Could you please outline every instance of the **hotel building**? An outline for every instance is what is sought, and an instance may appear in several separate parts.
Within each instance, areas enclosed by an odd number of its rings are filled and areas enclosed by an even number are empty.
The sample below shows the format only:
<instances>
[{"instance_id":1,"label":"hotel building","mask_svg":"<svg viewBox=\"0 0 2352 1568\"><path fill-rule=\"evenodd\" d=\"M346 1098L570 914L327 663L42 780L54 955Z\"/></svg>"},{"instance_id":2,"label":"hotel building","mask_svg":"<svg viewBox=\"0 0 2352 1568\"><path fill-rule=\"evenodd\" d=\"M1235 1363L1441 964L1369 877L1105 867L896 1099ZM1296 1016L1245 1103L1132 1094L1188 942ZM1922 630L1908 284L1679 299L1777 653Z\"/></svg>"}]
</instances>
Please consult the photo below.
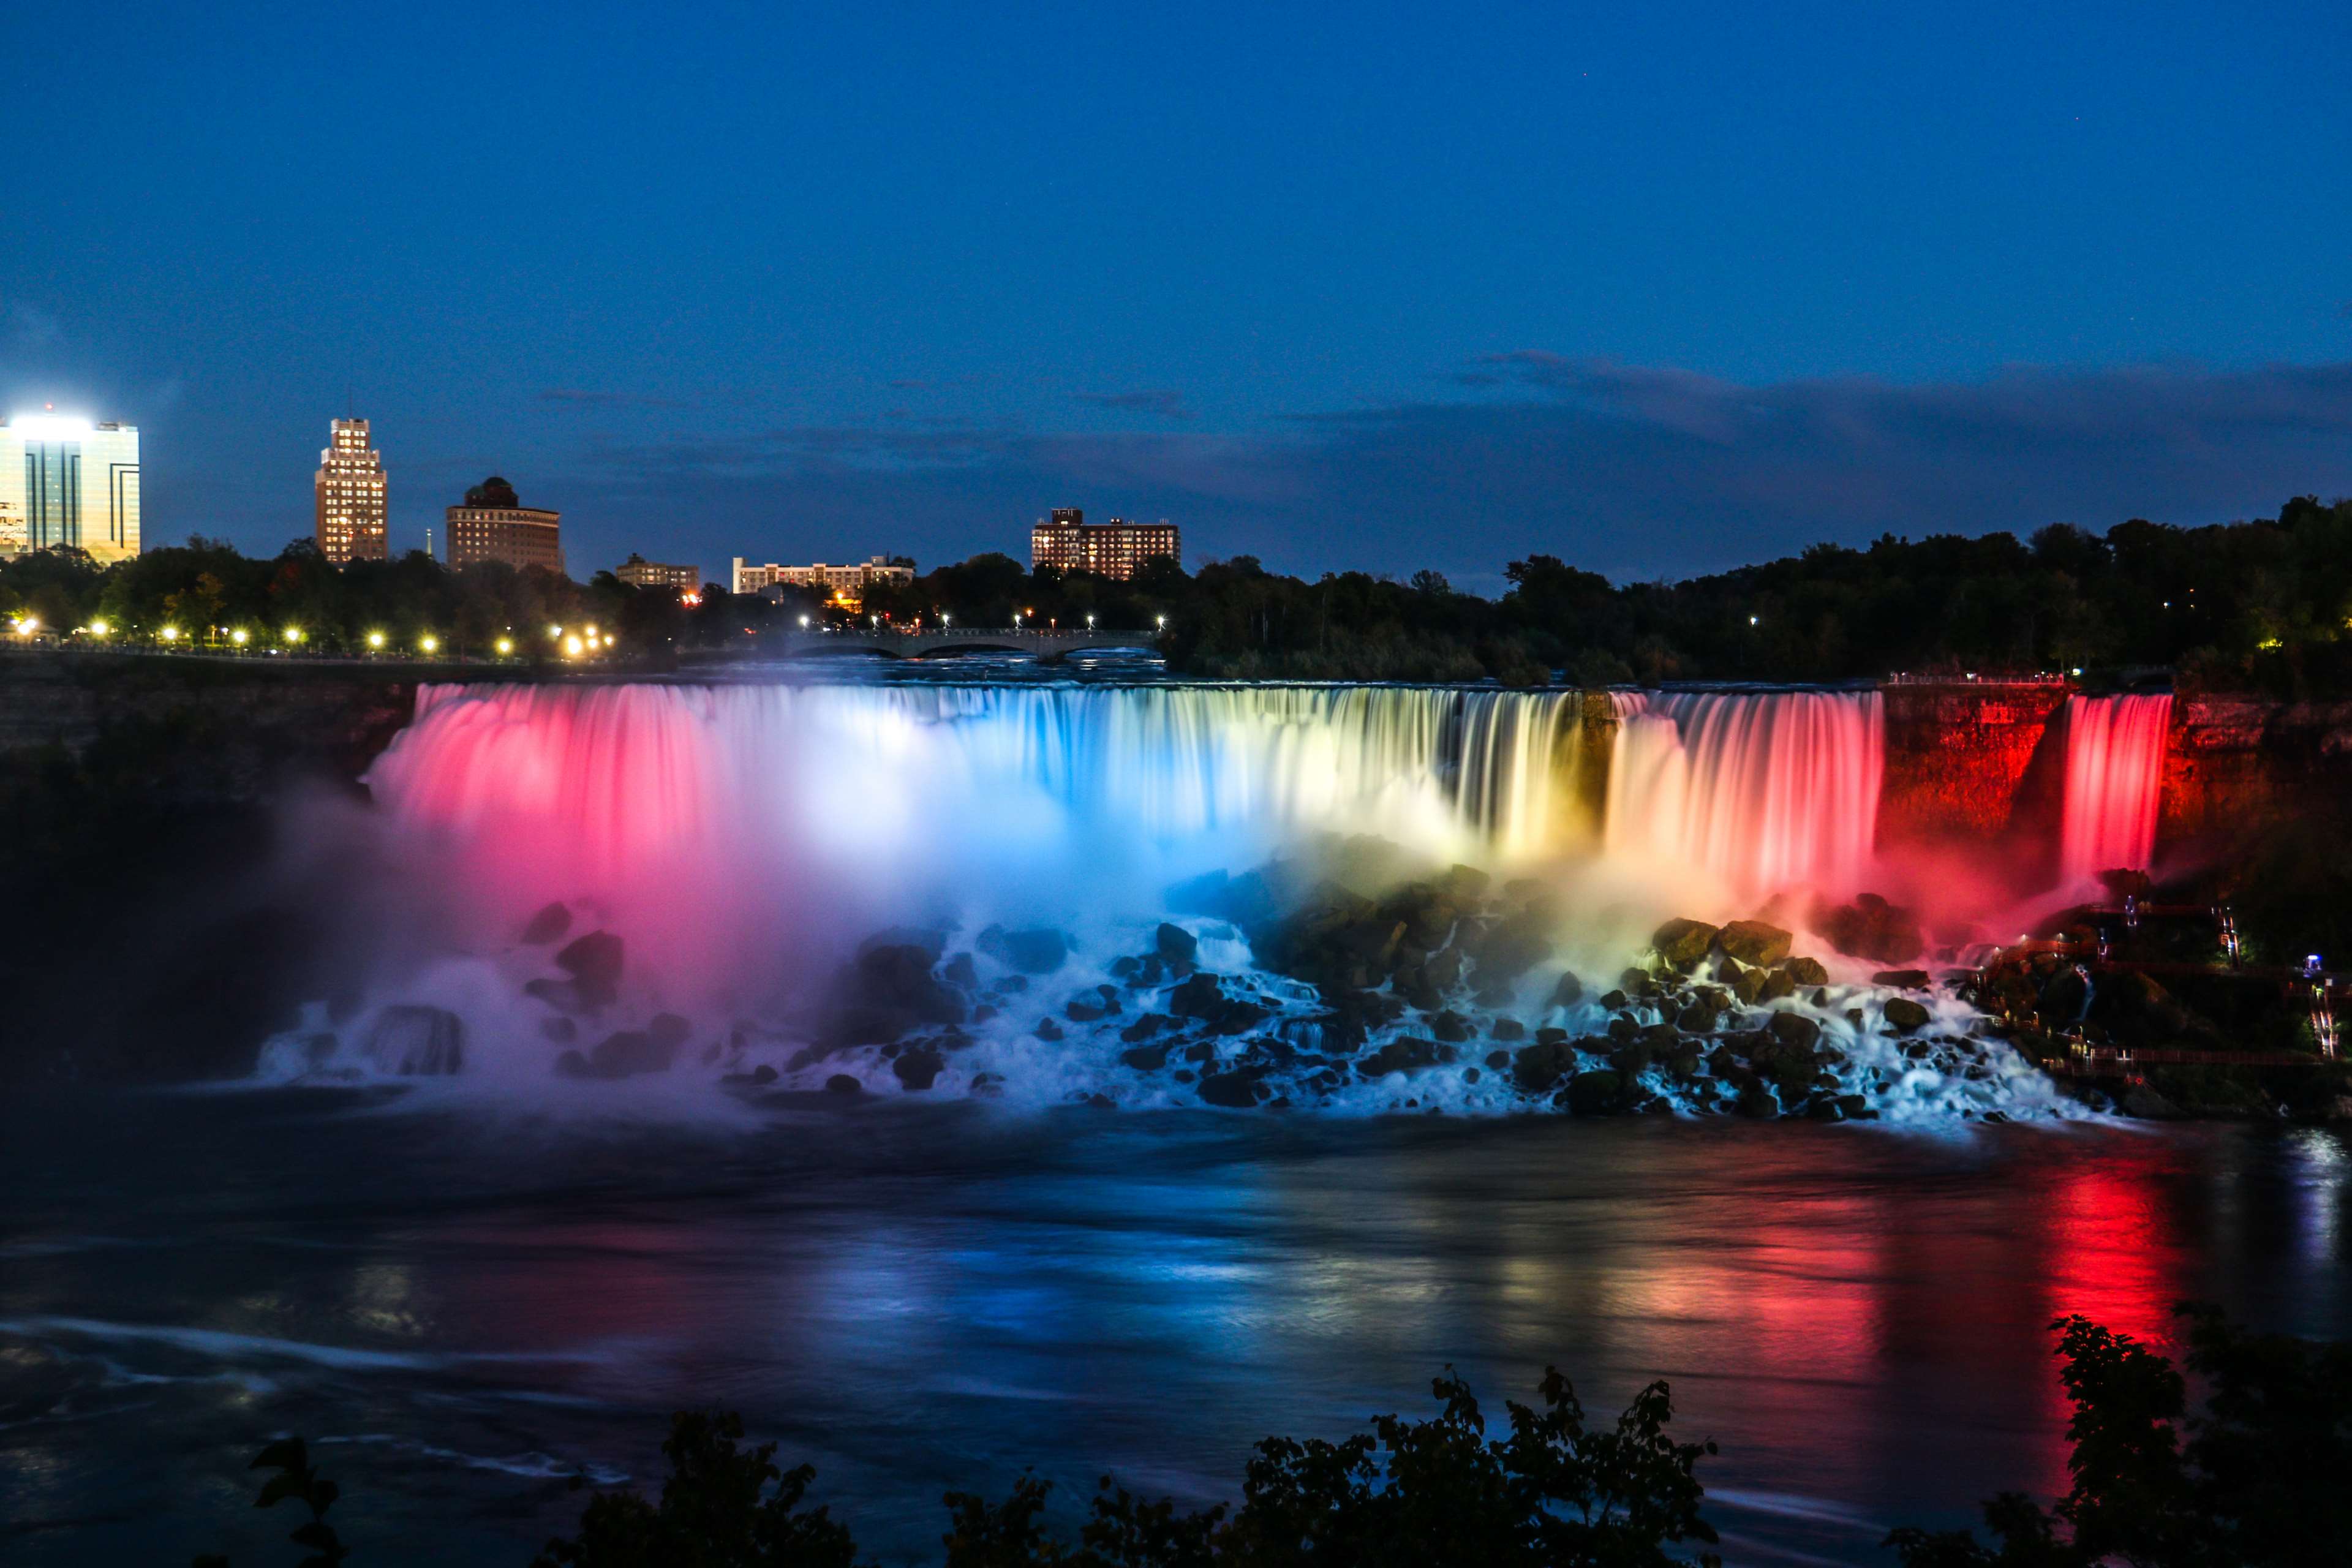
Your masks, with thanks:
<instances>
[{"instance_id":1,"label":"hotel building","mask_svg":"<svg viewBox=\"0 0 2352 1568\"><path fill-rule=\"evenodd\" d=\"M913 581L917 565L910 557L877 555L859 564L836 565L820 563L805 566L748 564L742 557L731 558L731 592L737 595L757 594L784 586L817 590L840 607L855 610L861 605L866 589L876 583Z\"/></svg>"},{"instance_id":2,"label":"hotel building","mask_svg":"<svg viewBox=\"0 0 2352 1568\"><path fill-rule=\"evenodd\" d=\"M45 415L17 416L0 426L0 556L60 546L79 547L102 564L137 556L141 547L140 447L137 426Z\"/></svg>"},{"instance_id":3,"label":"hotel building","mask_svg":"<svg viewBox=\"0 0 2352 1568\"><path fill-rule=\"evenodd\" d=\"M385 560L388 555L386 479L380 454L371 445L369 421L354 418L331 421L331 446L323 451L316 479L316 543L326 559L340 565L353 560Z\"/></svg>"},{"instance_id":4,"label":"hotel building","mask_svg":"<svg viewBox=\"0 0 2352 1568\"><path fill-rule=\"evenodd\" d=\"M1032 568L1051 566L1066 572L1081 571L1114 579L1131 579L1148 560L1161 555L1181 563L1180 530L1164 520L1155 524L1134 523L1115 517L1107 524L1086 525L1081 508L1054 509L1049 519L1038 521L1032 531Z\"/></svg>"},{"instance_id":5,"label":"hotel building","mask_svg":"<svg viewBox=\"0 0 2352 1568\"><path fill-rule=\"evenodd\" d=\"M537 565L562 576L565 569L559 534L560 512L523 507L509 483L495 477L467 491L465 504L446 508L448 565L457 570L479 562L500 561L520 570Z\"/></svg>"},{"instance_id":6,"label":"hotel building","mask_svg":"<svg viewBox=\"0 0 2352 1568\"><path fill-rule=\"evenodd\" d=\"M701 587L700 568L696 565L651 562L634 552L614 573L617 580L642 588L673 588L688 595L696 592Z\"/></svg>"}]
</instances>

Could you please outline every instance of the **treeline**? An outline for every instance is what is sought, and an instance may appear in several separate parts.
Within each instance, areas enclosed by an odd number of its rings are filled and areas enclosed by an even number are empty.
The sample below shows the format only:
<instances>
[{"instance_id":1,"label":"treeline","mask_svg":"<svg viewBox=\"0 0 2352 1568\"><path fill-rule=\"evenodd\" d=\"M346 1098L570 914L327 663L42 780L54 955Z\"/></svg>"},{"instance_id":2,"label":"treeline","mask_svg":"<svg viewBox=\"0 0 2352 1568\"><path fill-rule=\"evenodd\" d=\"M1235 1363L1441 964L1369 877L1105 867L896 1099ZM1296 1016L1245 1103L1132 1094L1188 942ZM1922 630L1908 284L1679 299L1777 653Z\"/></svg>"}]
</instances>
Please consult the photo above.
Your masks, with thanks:
<instances>
[{"instance_id":1,"label":"treeline","mask_svg":"<svg viewBox=\"0 0 2352 1568\"><path fill-rule=\"evenodd\" d=\"M1348 571L1309 581L1266 572L1253 556L1207 563L1193 574L1160 560L1129 582L1026 566L1001 553L986 553L902 584L876 585L855 615L812 594L739 598L710 584L690 605L671 590L639 590L601 573L583 585L544 572L481 564L454 573L422 554L335 569L304 540L264 561L202 538L102 570L74 551L48 551L0 563L0 616L31 616L57 633L103 621L114 636L152 636L155 627L303 626L319 646L361 651L373 632L401 648L427 635L463 648L591 618L621 633L625 654L748 645L802 621L957 627L1096 626L1150 632L1177 671L1218 679L1495 680L1516 685L1710 679L1822 681L1916 673L2079 671L2091 682L2166 668L2194 685L2315 696L2352 690L2352 502L2291 500L2275 519L2183 529L2134 519L2097 534L2060 523L2031 536L1883 538L1863 549L1817 544L1800 555L1676 583L1616 584L1547 554L1509 562L1499 599L1458 592L1432 571L1403 582Z\"/></svg>"},{"instance_id":2,"label":"treeline","mask_svg":"<svg viewBox=\"0 0 2352 1568\"><path fill-rule=\"evenodd\" d=\"M1668 1384L1650 1384L1612 1424L1590 1424L1568 1380L1547 1368L1538 1408L1509 1402L1494 1436L1469 1387L1451 1372L1433 1384L1442 1412L1422 1422L1385 1415L1347 1439L1270 1437L1257 1444L1243 1472L1239 1501L1193 1511L1137 1497L1105 1477L1074 1540L1052 1528L1048 1484L1024 1473L1001 1502L961 1491L945 1496L944 1568L1423 1568L1433 1563L1535 1568L1667 1568L1720 1564L1697 1468L1717 1445L1674 1439ZM1970 1531L1897 1528L1884 1542L1905 1568L2309 1568L2340 1563L2352 1531L2352 1351L2235 1326L2215 1310L2184 1305L2188 1371L2204 1397L2193 1406L2181 1368L2144 1344L2075 1315L2054 1324L2068 1400L2071 1489L2047 1508L2013 1491L1983 1505L1990 1543ZM809 1506L814 1468L779 1468L773 1442L744 1449L739 1416L686 1412L663 1447L671 1469L656 1498L628 1489L597 1491L585 1505L577 1535L550 1541L532 1568L855 1568L864 1560L850 1530L824 1506ZM272 1471L257 1506L296 1505L292 1541L327 1568L365 1554L341 1540L328 1516L341 1491L315 1470L300 1439L279 1439L260 1451L252 1468ZM198 1556L194 1568L230 1568L226 1557Z\"/></svg>"}]
</instances>

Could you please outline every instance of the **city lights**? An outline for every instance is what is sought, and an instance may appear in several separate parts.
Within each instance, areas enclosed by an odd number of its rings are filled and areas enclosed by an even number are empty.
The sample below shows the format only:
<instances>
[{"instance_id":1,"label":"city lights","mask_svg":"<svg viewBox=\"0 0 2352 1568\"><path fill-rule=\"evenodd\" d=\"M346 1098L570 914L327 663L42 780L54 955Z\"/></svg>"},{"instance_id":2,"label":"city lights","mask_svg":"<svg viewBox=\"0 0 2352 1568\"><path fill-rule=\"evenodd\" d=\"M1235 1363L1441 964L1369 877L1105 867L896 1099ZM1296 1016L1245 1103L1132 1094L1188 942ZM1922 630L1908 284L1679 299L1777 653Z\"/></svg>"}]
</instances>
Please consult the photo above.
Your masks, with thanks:
<instances>
[{"instance_id":1,"label":"city lights","mask_svg":"<svg viewBox=\"0 0 2352 1568\"><path fill-rule=\"evenodd\" d=\"M159 635L163 641L169 642L175 641L179 635L179 628L174 625L166 625L160 628Z\"/></svg>"},{"instance_id":2,"label":"city lights","mask_svg":"<svg viewBox=\"0 0 2352 1568\"><path fill-rule=\"evenodd\" d=\"M510 638L501 637L496 640L495 647L496 652L502 658L511 655L513 644Z\"/></svg>"},{"instance_id":3,"label":"city lights","mask_svg":"<svg viewBox=\"0 0 2352 1568\"><path fill-rule=\"evenodd\" d=\"M811 617L803 613L799 618L799 625L802 629L806 629L810 625Z\"/></svg>"},{"instance_id":4,"label":"city lights","mask_svg":"<svg viewBox=\"0 0 2352 1568\"><path fill-rule=\"evenodd\" d=\"M109 634L110 625L105 620L101 618L93 620L87 628L91 635L102 637Z\"/></svg>"},{"instance_id":5,"label":"city lights","mask_svg":"<svg viewBox=\"0 0 2352 1568\"><path fill-rule=\"evenodd\" d=\"M422 652L428 655L435 653L439 647L438 638L427 634L419 640L419 647Z\"/></svg>"},{"instance_id":6,"label":"city lights","mask_svg":"<svg viewBox=\"0 0 2352 1568\"><path fill-rule=\"evenodd\" d=\"M584 646L581 637L575 635L565 639L563 645L564 651L568 656L576 658L582 656L584 650Z\"/></svg>"},{"instance_id":7,"label":"city lights","mask_svg":"<svg viewBox=\"0 0 2352 1568\"><path fill-rule=\"evenodd\" d=\"M40 624L37 617L27 616L16 618L12 624L14 630L19 634L28 636L37 631Z\"/></svg>"},{"instance_id":8,"label":"city lights","mask_svg":"<svg viewBox=\"0 0 2352 1568\"><path fill-rule=\"evenodd\" d=\"M247 644L249 639L249 633L245 627L236 627L230 633L232 642L236 645L241 647Z\"/></svg>"},{"instance_id":9,"label":"city lights","mask_svg":"<svg viewBox=\"0 0 2352 1568\"><path fill-rule=\"evenodd\" d=\"M367 636L367 644L373 649L382 649L385 645L386 640L385 634L380 631L372 631Z\"/></svg>"},{"instance_id":10,"label":"city lights","mask_svg":"<svg viewBox=\"0 0 2352 1568\"><path fill-rule=\"evenodd\" d=\"M560 625L551 625L548 628L548 636L552 640L562 639L562 628Z\"/></svg>"},{"instance_id":11,"label":"city lights","mask_svg":"<svg viewBox=\"0 0 2352 1568\"><path fill-rule=\"evenodd\" d=\"M289 626L284 629L284 639L289 645L299 645L304 640L305 633L301 627Z\"/></svg>"}]
</instances>

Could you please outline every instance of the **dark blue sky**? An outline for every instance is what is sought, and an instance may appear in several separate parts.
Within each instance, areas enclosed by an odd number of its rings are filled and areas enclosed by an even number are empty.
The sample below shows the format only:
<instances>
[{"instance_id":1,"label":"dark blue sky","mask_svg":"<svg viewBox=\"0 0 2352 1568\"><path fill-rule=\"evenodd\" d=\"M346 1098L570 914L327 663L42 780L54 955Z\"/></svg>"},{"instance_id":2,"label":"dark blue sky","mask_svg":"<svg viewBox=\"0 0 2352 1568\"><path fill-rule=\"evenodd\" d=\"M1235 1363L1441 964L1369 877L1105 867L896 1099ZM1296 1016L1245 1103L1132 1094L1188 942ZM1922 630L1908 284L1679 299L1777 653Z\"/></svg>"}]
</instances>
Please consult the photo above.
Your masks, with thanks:
<instances>
[{"instance_id":1,"label":"dark blue sky","mask_svg":"<svg viewBox=\"0 0 2352 1568\"><path fill-rule=\"evenodd\" d=\"M565 517L576 574L629 551L701 561L1024 551L1027 522L1055 504L1183 523L1190 560L1248 551L1289 570L1436 568L1484 588L1509 557L1546 550L1620 576L1679 575L1837 537L2242 516L2352 485L2352 5L2044 4L1205 7L912 5L115 7L75 47L6 51L14 155L0 163L0 399L139 423L151 541L200 530L267 549L309 529L310 471L348 390L388 455L398 545L493 468Z\"/></svg>"}]
</instances>

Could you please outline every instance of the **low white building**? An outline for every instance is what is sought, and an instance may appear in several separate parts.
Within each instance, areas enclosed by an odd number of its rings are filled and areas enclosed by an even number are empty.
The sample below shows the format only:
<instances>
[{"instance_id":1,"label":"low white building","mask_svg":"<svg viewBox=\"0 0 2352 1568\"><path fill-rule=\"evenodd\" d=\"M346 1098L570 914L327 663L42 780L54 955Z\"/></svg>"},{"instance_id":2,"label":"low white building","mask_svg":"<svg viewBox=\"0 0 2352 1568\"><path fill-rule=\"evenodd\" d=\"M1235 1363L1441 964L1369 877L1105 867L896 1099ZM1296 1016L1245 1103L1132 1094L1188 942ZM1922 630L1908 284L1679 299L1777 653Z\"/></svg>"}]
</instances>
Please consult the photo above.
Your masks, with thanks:
<instances>
[{"instance_id":1,"label":"low white building","mask_svg":"<svg viewBox=\"0 0 2352 1568\"><path fill-rule=\"evenodd\" d=\"M754 595L772 587L786 586L817 590L838 601L853 605L861 601L868 585L887 581L912 582L917 570L911 558L876 555L858 564L814 563L809 565L753 564L740 557L731 558L731 592L737 595Z\"/></svg>"}]
</instances>

